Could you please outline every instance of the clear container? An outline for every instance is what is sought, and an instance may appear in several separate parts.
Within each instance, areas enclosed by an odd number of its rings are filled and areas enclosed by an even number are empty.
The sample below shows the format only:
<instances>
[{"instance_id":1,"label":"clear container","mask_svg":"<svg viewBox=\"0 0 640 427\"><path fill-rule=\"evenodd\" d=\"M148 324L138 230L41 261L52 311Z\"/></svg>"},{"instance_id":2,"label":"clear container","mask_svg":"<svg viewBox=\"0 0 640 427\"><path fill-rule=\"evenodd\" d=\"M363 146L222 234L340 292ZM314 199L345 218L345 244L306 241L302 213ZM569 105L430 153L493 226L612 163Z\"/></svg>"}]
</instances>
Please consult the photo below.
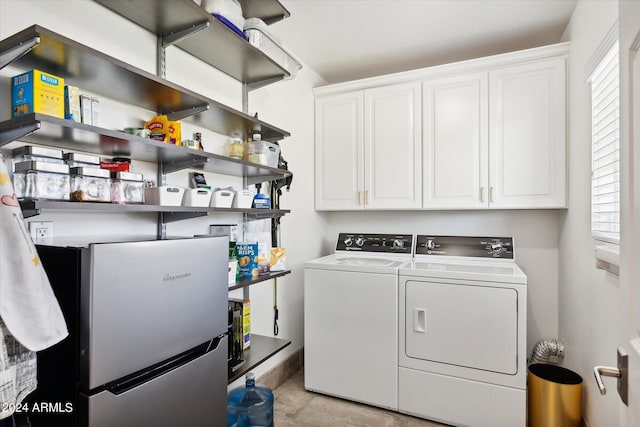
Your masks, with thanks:
<instances>
[{"instance_id":1,"label":"clear container","mask_svg":"<svg viewBox=\"0 0 640 427\"><path fill-rule=\"evenodd\" d=\"M64 164L63 154L62 150L27 145L27 146L20 147L12 150L12 156L15 163L30 161L46 162L51 163Z\"/></svg>"},{"instance_id":2,"label":"clear container","mask_svg":"<svg viewBox=\"0 0 640 427\"><path fill-rule=\"evenodd\" d=\"M265 386L255 384L255 377L253 373L248 373L246 376L245 386L236 388L229 393L227 400L228 408L235 413L243 415L249 419L249 426L258 426L273 427L273 412L274 396L271 390Z\"/></svg>"},{"instance_id":3,"label":"clear container","mask_svg":"<svg viewBox=\"0 0 640 427\"><path fill-rule=\"evenodd\" d=\"M230 142L226 147L226 152L227 156L232 158L239 159L243 159L244 155L245 148L245 144L243 142L240 138L233 138Z\"/></svg>"},{"instance_id":4,"label":"clear container","mask_svg":"<svg viewBox=\"0 0 640 427\"><path fill-rule=\"evenodd\" d=\"M288 51L277 37L274 36L265 22L258 18L250 18L246 20L243 28L249 43L261 51L290 73L290 78L293 78L302 67L301 63L292 53Z\"/></svg>"},{"instance_id":5,"label":"clear container","mask_svg":"<svg viewBox=\"0 0 640 427\"><path fill-rule=\"evenodd\" d=\"M71 177L71 193L70 197L72 201L106 202L111 202L111 183L110 172L104 169L87 167L76 167L70 169Z\"/></svg>"},{"instance_id":6,"label":"clear container","mask_svg":"<svg viewBox=\"0 0 640 427\"><path fill-rule=\"evenodd\" d=\"M63 155L65 162L70 168L81 167L87 167L100 168L100 157L98 156L76 153L70 152Z\"/></svg>"},{"instance_id":7,"label":"clear container","mask_svg":"<svg viewBox=\"0 0 640 427\"><path fill-rule=\"evenodd\" d=\"M36 161L17 162L14 167L14 190L17 198L22 199L38 199L61 200L69 200L70 196L70 182L69 169L67 165L48 162Z\"/></svg>"},{"instance_id":8,"label":"clear container","mask_svg":"<svg viewBox=\"0 0 640 427\"><path fill-rule=\"evenodd\" d=\"M144 203L144 186L143 175L141 174L125 172L112 172L111 175L112 180L111 185L111 201L114 203L127 204Z\"/></svg>"}]
</instances>

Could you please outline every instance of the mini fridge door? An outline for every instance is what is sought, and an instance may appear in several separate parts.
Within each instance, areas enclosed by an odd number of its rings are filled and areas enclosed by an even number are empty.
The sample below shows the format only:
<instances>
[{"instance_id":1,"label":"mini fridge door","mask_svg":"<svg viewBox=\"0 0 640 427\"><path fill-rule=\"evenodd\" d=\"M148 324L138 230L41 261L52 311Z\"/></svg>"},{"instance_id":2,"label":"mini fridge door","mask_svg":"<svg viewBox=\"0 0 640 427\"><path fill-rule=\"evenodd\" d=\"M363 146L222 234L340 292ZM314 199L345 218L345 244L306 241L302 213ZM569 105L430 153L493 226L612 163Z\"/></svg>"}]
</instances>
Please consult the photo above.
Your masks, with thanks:
<instances>
[{"instance_id":1,"label":"mini fridge door","mask_svg":"<svg viewBox=\"0 0 640 427\"><path fill-rule=\"evenodd\" d=\"M222 334L227 331L227 299L228 241L226 237L91 244L83 255L83 263L89 263L82 270L80 353L80 390L88 391L172 357Z\"/></svg>"},{"instance_id":2,"label":"mini fridge door","mask_svg":"<svg viewBox=\"0 0 640 427\"><path fill-rule=\"evenodd\" d=\"M136 384L136 378L130 378L124 382L106 385L106 389L91 396L80 394L81 408L87 411L88 427L138 427L143 426L166 427L180 426L199 427L226 426L226 387L227 336L221 338L216 348L200 356L156 377L147 373L140 373L140 377L151 375L152 379Z\"/></svg>"}]
</instances>

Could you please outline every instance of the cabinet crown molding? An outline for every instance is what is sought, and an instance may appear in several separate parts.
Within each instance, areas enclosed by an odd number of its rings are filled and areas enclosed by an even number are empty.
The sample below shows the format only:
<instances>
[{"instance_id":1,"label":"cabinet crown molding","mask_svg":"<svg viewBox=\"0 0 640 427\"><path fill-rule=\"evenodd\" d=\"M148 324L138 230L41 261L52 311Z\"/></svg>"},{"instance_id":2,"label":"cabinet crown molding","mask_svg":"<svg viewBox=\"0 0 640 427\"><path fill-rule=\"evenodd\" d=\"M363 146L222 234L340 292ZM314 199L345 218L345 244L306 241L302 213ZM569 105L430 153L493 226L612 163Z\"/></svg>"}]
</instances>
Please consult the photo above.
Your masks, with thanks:
<instances>
[{"instance_id":1,"label":"cabinet crown molding","mask_svg":"<svg viewBox=\"0 0 640 427\"><path fill-rule=\"evenodd\" d=\"M570 47L570 41L554 44L484 57L476 58L418 69L339 83L313 88L314 96L322 96L354 90L359 90L391 84L423 79L439 78L462 72L470 72L487 70L492 67L516 64L537 59L568 55Z\"/></svg>"}]
</instances>

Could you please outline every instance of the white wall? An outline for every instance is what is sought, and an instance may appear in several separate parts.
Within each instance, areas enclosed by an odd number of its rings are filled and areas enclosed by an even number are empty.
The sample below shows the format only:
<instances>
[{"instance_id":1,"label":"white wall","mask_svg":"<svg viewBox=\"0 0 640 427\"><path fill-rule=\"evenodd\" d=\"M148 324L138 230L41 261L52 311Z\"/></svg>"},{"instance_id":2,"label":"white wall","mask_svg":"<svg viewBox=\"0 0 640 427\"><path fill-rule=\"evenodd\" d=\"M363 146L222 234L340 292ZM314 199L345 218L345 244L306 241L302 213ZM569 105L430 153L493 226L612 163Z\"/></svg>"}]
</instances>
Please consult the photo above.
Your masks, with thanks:
<instances>
[{"instance_id":1,"label":"white wall","mask_svg":"<svg viewBox=\"0 0 640 427\"><path fill-rule=\"evenodd\" d=\"M571 41L569 60L569 186L569 209L561 214L560 222L559 267L559 321L560 337L566 344L566 353L564 366L577 372L584 378L584 399L585 419L591 427L608 427L618 425L618 398L612 383L608 384L613 390L604 396L599 395L591 370L597 365L616 366L616 347L622 343L622 328L625 309L619 305L620 284L617 277L596 268L593 254L594 240L590 237L591 114L590 87L586 81L585 66L604 37L618 17L618 1L579 1L564 38Z\"/></svg>"},{"instance_id":2,"label":"white wall","mask_svg":"<svg viewBox=\"0 0 640 427\"><path fill-rule=\"evenodd\" d=\"M282 196L281 207L293 211L282 219L282 244L287 249L287 265L293 273L278 280L278 292L280 337L292 340L292 345L253 371L259 376L276 365L303 346L303 261L320 256L322 244L320 236L326 220L314 212L313 205L313 100L311 88L319 84L320 78L305 66L294 80L279 82L249 94L249 109L252 114L257 111L263 120L292 134L281 142L282 153L294 174L292 190ZM147 71L155 73L156 38L145 30L94 2L83 0L0 0L0 40L35 23ZM85 214L48 212L32 219L40 221L54 221L54 237L106 235L156 235L156 214ZM167 49L167 79L238 110L242 109L241 84L174 47ZM273 282L265 282L249 288L252 305L252 331L271 336L273 322ZM140 121L150 118L155 113L119 105L111 107L107 99L102 99L102 127L117 129L140 125ZM210 216L168 224L167 235L190 235L206 233L211 223L238 223L243 219L238 215ZM0 121L10 118L9 78L16 72L9 67L0 72L1 96ZM183 124L183 136L195 131L202 131L204 144L208 151L221 153L226 137ZM214 186L243 185L240 179L211 174L207 174L207 181ZM132 168L145 174L145 179L155 179L155 165L135 161ZM167 180L170 184L188 186L188 172L169 174Z\"/></svg>"}]
</instances>

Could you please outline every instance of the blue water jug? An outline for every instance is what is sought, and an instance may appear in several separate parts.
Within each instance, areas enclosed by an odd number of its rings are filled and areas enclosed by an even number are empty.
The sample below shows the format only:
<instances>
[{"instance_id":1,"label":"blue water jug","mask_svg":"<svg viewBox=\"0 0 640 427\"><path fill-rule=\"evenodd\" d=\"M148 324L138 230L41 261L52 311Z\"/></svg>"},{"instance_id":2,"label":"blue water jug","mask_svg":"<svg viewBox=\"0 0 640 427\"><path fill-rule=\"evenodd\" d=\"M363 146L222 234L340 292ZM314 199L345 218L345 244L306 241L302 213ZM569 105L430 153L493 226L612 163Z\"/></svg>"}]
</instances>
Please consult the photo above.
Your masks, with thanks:
<instances>
[{"instance_id":1,"label":"blue water jug","mask_svg":"<svg viewBox=\"0 0 640 427\"><path fill-rule=\"evenodd\" d=\"M273 411L274 397L272 392L268 387L255 384L255 377L253 373L248 373L246 376L245 386L236 388L229 393L227 402L229 407L238 413L248 418L249 423L244 425L251 427L273 427Z\"/></svg>"}]
</instances>

